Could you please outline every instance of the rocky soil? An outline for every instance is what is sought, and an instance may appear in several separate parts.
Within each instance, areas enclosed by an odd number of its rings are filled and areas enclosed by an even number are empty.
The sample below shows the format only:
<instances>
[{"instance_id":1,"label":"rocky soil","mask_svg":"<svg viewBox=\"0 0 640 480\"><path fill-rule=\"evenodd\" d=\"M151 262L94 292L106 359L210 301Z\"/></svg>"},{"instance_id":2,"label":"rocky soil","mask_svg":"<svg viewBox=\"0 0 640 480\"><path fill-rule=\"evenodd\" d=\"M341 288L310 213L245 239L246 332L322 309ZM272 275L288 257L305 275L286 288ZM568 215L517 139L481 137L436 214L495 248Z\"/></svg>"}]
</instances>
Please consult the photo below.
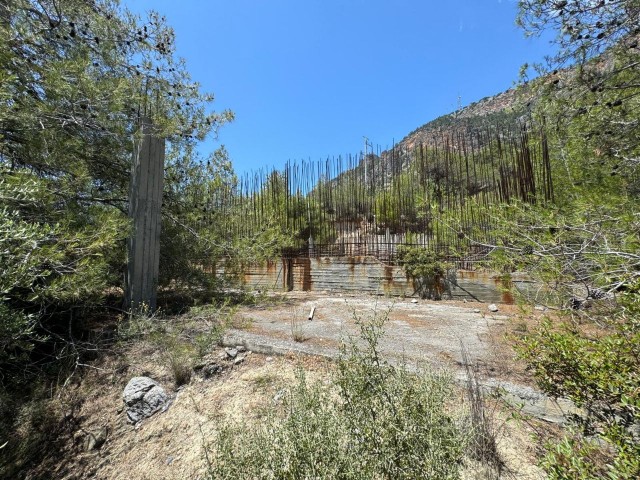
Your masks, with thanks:
<instances>
[{"instance_id":1,"label":"rocky soil","mask_svg":"<svg viewBox=\"0 0 640 480\"><path fill-rule=\"evenodd\" d=\"M207 457L220 425L232 421L256 425L269 409L277 408L295 380L296 369L302 366L311 380L328 381L334 364L328 358L337 355L339 341L357 332L356 318L364 318L376 312L388 312L387 336L382 348L389 357L417 364L424 362L446 368L460 367L460 342L464 343L472 359L482 366L482 372L495 372L494 379L508 378L511 364L516 380L523 374L499 339L518 319L517 308L499 306L499 312L488 312L487 305L417 302L361 297L338 298L327 295L305 295L289 295L282 301L244 308L239 311L234 324L243 327L230 330L226 337L227 347L213 346L191 369L191 377L187 384L178 386L168 350L150 338L122 345L93 364L84 376L70 385L70 397L83 399L73 411L74 426L68 437L63 438L58 461L48 463L46 472L35 467L25 478L85 479L193 479L216 478L208 466ZM536 465L536 444L531 439L533 423L507 422L511 410L495 404L490 412L497 425L499 449L505 462L505 478L530 479L544 478ZM140 398L157 387L167 394L166 405L153 403L149 418L131 418L131 401L125 404L122 395L128 383L137 376L153 379L153 385L136 380L132 398ZM483 478L475 466L467 466L465 478ZM208 323L200 320L188 326L194 333L207 327ZM465 401L462 391L454 403L457 407ZM315 309L313 320L307 318L313 305ZM300 333L295 330L297 324L303 324Z\"/></svg>"}]
</instances>

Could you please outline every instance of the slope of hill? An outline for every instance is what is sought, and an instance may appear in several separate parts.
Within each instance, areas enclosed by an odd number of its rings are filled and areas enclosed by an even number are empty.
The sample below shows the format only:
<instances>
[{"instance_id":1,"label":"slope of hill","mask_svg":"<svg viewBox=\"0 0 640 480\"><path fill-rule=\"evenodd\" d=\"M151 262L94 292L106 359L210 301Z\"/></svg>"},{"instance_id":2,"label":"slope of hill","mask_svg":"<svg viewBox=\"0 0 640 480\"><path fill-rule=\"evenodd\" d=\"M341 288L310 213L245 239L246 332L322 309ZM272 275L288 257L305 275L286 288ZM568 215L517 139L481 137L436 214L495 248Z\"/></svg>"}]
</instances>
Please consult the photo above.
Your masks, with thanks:
<instances>
[{"instance_id":1,"label":"slope of hill","mask_svg":"<svg viewBox=\"0 0 640 480\"><path fill-rule=\"evenodd\" d=\"M513 88L470 104L456 111L439 117L428 122L412 131L390 149L383 151L378 155L371 153L361 160L354 170L358 172L365 169L379 174L371 182L378 186L388 185L392 176L398 174L410 165L418 148L422 147L434 147L446 144L456 145L463 141L468 145L477 148L486 145L493 134L505 135L519 132L518 126L527 120L529 108L532 101L532 95L526 87Z\"/></svg>"}]
</instances>

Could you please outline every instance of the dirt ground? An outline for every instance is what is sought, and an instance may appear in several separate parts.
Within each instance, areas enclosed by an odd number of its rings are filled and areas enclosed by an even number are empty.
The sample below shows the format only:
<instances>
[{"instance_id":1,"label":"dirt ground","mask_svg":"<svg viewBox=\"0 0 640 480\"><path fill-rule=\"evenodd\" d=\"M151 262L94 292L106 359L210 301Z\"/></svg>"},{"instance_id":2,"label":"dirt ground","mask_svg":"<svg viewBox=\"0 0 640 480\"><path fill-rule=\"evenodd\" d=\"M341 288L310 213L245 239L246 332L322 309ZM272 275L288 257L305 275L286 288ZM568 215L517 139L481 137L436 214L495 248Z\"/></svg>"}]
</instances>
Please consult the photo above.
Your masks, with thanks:
<instances>
[{"instance_id":1,"label":"dirt ground","mask_svg":"<svg viewBox=\"0 0 640 480\"><path fill-rule=\"evenodd\" d=\"M95 370L79 388L86 390L86 398L80 412L81 424L74 438L70 439L63 455L65 462L59 464L57 470L49 472L51 478L71 480L90 478L115 480L188 479L215 478L215 474L209 478L205 450L215 437L217 427L224 421L231 420L244 423L258 422L266 408L272 407L295 382L295 369L301 365L312 379L320 381L329 374L332 365L327 361L307 356L268 356L251 353L240 366L231 366L218 377L206 380L196 376L189 384L174 391L170 374L158 352L151 353L152 346L139 346L128 355L131 362L125 375L108 373L122 368L115 365L101 364L102 371ZM540 479L545 478L535 464L535 446L530 439L531 432L527 425L507 422L505 413L495 412L498 429L498 443L501 456L505 463L504 478L523 479ZM122 391L128 378L140 374L150 375L164 385L175 398L167 411L155 415L135 427L127 423L126 416L122 406ZM85 437L104 428L108 431L106 441L99 450L85 451ZM468 465L463 478L471 479L480 478L476 465ZM224 351L216 351L213 355L224 355Z\"/></svg>"},{"instance_id":2,"label":"dirt ground","mask_svg":"<svg viewBox=\"0 0 640 480\"><path fill-rule=\"evenodd\" d=\"M165 350L150 341L137 341L96 363L74 387L74 396L84 398L77 414L78 425L74 434L67 439L60 458L66 459L48 472L46 477L68 480L90 478L119 480L146 479L210 479L205 452L212 443L221 422L232 420L246 424L258 423L266 410L276 405L295 381L295 369L302 366L311 380L326 381L334 365L330 360L290 348L282 354L245 353L245 360L237 365L227 358L222 347L214 347L206 356L225 366L223 372L208 378L194 373L189 384L176 388ZM334 354L341 338L357 333L354 316L366 317L374 311L390 313L382 349L386 354L412 362L426 361L445 366L460 366L460 341L466 346L471 357L497 376L508 375L513 361L500 366L500 355L512 355L501 344L496 344L513 323L518 324L518 308L501 306L499 312L491 315L486 305L425 302L368 297L344 297L296 294L274 303L242 308L237 314L235 324L245 328L230 331L230 336L253 336L274 347L296 345L330 357ZM543 479L543 474L536 466L536 444L531 439L531 424L507 421L509 410L497 409L492 412L498 427L498 445L505 464L504 478L525 479ZM173 398L172 406L135 426L128 424L122 398L123 389L130 378L141 375L150 376L160 383ZM106 440L100 449L87 450L87 437L106 431ZM294 327L301 322L304 341L298 342L292 338L292 315ZM474 466L467 466L464 479L484 478ZM306 319L312 305L316 307L313 321Z\"/></svg>"}]
</instances>

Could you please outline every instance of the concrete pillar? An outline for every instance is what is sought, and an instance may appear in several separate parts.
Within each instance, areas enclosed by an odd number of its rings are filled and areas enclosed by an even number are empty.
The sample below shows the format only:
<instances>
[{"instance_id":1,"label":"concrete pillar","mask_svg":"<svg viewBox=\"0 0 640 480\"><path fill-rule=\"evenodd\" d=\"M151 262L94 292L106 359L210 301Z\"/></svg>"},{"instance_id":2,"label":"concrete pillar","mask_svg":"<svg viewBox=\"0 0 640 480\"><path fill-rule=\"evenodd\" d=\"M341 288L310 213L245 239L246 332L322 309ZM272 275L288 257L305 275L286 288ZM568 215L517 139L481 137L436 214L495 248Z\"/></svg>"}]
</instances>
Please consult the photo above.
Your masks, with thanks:
<instances>
[{"instance_id":1,"label":"concrete pillar","mask_svg":"<svg viewBox=\"0 0 640 480\"><path fill-rule=\"evenodd\" d=\"M128 244L128 259L126 301L128 307L133 311L145 311L150 312L155 311L159 268L161 218L165 149L165 140L154 135L154 127L149 119L142 118L140 125L142 136L135 139L132 167L129 203L129 216L132 221L132 229Z\"/></svg>"}]
</instances>

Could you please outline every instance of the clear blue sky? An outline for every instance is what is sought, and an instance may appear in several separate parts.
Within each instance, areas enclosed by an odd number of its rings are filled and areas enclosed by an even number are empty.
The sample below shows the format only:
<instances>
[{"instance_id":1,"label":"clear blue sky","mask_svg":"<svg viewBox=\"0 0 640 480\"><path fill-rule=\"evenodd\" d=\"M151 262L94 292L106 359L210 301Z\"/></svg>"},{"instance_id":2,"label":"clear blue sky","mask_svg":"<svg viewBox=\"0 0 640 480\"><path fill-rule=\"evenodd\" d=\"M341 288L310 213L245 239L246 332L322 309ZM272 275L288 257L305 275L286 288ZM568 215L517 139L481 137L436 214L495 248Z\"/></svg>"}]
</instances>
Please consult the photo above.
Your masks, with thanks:
<instances>
[{"instance_id":1,"label":"clear blue sky","mask_svg":"<svg viewBox=\"0 0 640 480\"><path fill-rule=\"evenodd\" d=\"M424 123L456 109L459 99L463 106L513 86L522 63L541 60L550 50L549 39L524 38L524 33L515 26L517 3L513 0L307 0L123 0L123 4L134 12L143 13L152 9L164 14L176 33L178 55L185 58L192 77L216 95L215 109L231 108L236 114L236 121L221 129L218 141L208 140L200 149L207 153L222 143L227 147L236 171L240 173L264 166L282 166L288 160L317 159L363 151L363 135L384 149Z\"/></svg>"}]
</instances>

